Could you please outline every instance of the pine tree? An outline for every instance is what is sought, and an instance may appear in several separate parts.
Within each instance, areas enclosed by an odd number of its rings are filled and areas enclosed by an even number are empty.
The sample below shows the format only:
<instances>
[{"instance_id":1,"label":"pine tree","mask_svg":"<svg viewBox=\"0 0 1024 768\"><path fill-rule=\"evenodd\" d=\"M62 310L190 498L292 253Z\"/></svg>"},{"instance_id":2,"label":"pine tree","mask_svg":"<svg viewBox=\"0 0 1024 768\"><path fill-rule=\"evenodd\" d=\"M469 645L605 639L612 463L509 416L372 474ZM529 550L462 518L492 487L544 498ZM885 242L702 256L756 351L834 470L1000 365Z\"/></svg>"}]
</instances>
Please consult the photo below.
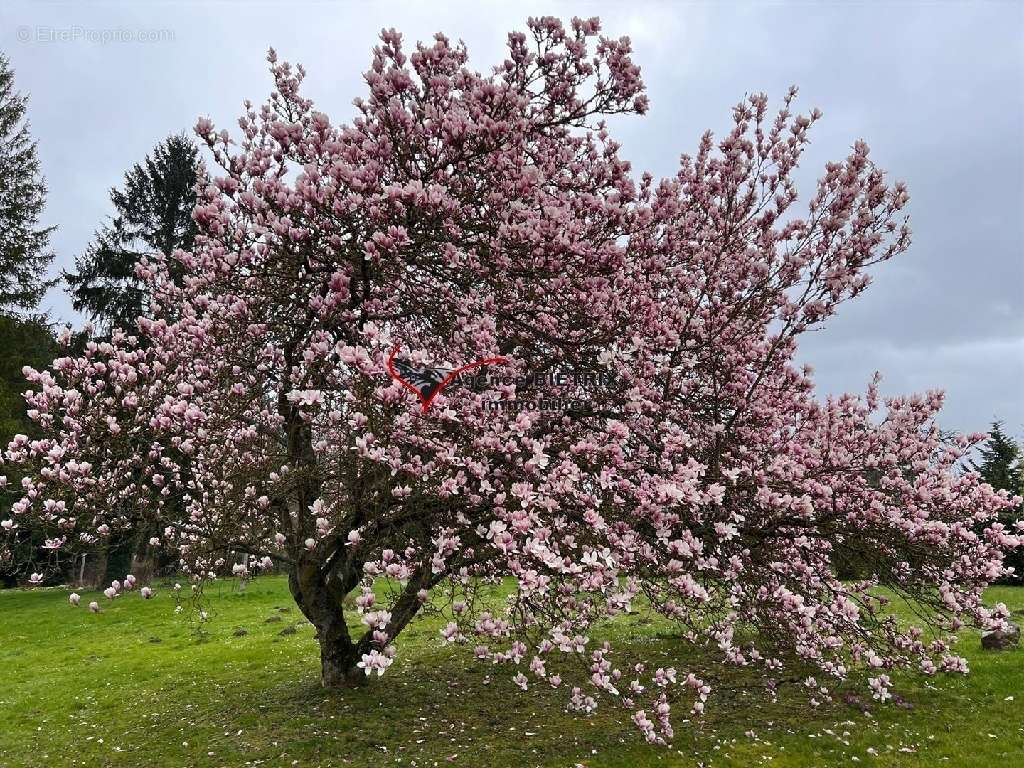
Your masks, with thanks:
<instances>
[{"instance_id":1,"label":"pine tree","mask_svg":"<svg viewBox=\"0 0 1024 768\"><path fill-rule=\"evenodd\" d=\"M23 366L43 368L49 365L60 352L49 321L43 315L17 316L0 314L0 446L6 446L19 432L33 438L41 434L40 426L28 417L24 392L32 387L23 374ZM19 557L28 556L31 562L32 548L42 544L42 537L27 529L17 533L11 541L20 556L12 558L0 558L0 586L11 587L28 576L28 571L18 563ZM11 518L11 506L20 498L22 474L8 467L5 471L8 476L6 485L0 485L0 519Z\"/></svg>"},{"instance_id":2,"label":"pine tree","mask_svg":"<svg viewBox=\"0 0 1024 768\"><path fill-rule=\"evenodd\" d=\"M112 220L102 227L84 254L76 259L76 272L63 274L71 292L74 309L87 314L107 331L115 327L133 330L137 316L146 313L148 302L146 292L135 274L135 266L142 257L158 254L170 255L176 249L191 249L197 229L192 215L199 152L195 144L185 136L175 135L159 143L143 162L134 165L126 174L123 189L111 188L110 198L116 212Z\"/></svg>"},{"instance_id":3,"label":"pine tree","mask_svg":"<svg viewBox=\"0 0 1024 768\"><path fill-rule=\"evenodd\" d=\"M1012 495L1024 495L1024 451L1018 442L1004 432L1002 422L996 421L992 424L988 440L979 450L980 462L971 462L971 468L979 474L982 480L997 490L1005 490ZM1024 551L1016 550L1007 557L1007 564L1015 568L1014 582L1018 582L1024 575ZM1019 505L1001 517L1001 521L1009 526L1024 515L1024 505Z\"/></svg>"},{"instance_id":4,"label":"pine tree","mask_svg":"<svg viewBox=\"0 0 1024 768\"><path fill-rule=\"evenodd\" d=\"M75 262L75 272L64 272L74 308L86 314L99 325L99 337L107 336L114 327L134 331L137 316L148 314L148 293L135 273L135 267L143 257L159 254L170 256L176 249L191 250L197 227L192 218L200 150L185 135L172 135L156 145L150 154L126 172L122 188L112 188L109 195L116 214L96 234L95 239ZM94 577L102 580L107 569L128 568L138 574L148 574L160 565L159 554L146 544L159 530L141 524L117 536L109 548L103 549L91 567ZM175 279L180 273L171 259L170 274Z\"/></svg>"},{"instance_id":5,"label":"pine tree","mask_svg":"<svg viewBox=\"0 0 1024 768\"><path fill-rule=\"evenodd\" d=\"M40 227L39 220L45 203L46 187L41 175L36 143L31 136L26 118L27 97L15 90L14 73L6 57L0 54L0 311L16 308L29 309L36 305L53 282L46 280L45 275L53 256L48 240L55 227Z\"/></svg>"},{"instance_id":6,"label":"pine tree","mask_svg":"<svg viewBox=\"0 0 1024 768\"><path fill-rule=\"evenodd\" d=\"M1021 494L1024 490L1024 453L1018 443L1004 432L1002 423L996 420L992 425L987 442L979 450L981 462L971 462L972 469L978 472L982 479L997 490L1006 490L1012 494Z\"/></svg>"}]
</instances>

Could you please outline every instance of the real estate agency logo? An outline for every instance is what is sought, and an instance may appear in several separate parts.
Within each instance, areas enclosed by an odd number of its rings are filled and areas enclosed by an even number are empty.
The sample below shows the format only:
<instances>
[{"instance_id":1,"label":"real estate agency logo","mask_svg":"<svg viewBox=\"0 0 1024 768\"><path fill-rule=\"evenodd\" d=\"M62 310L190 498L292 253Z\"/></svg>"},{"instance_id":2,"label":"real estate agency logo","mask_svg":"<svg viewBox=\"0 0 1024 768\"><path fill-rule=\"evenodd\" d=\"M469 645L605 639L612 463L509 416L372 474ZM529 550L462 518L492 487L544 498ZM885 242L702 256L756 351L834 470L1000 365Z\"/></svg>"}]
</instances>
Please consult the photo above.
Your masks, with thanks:
<instances>
[{"instance_id":1,"label":"real estate agency logo","mask_svg":"<svg viewBox=\"0 0 1024 768\"><path fill-rule=\"evenodd\" d=\"M395 359L401 345L396 344L389 357L387 367L389 375L417 396L423 412L427 411L436 396L463 373L487 365L508 363L507 359L502 357L491 357L477 360L456 368L425 367L421 368L414 366L410 363Z\"/></svg>"},{"instance_id":2,"label":"real estate agency logo","mask_svg":"<svg viewBox=\"0 0 1024 768\"><path fill-rule=\"evenodd\" d=\"M489 385L514 385L525 398L488 400L483 403L485 410L492 413L516 414L526 411L534 411L580 415L594 412L594 404L588 391L600 388L614 388L617 383L615 375L607 372L579 372L553 371L515 376L490 374L484 367L509 363L509 359L499 356L482 358L454 368L443 367L417 366L405 360L398 359L400 344L396 343L386 363L389 376L415 395L423 412L428 411L435 398L450 385L467 383L474 389ZM467 376L468 372L481 368L478 375Z\"/></svg>"}]
</instances>

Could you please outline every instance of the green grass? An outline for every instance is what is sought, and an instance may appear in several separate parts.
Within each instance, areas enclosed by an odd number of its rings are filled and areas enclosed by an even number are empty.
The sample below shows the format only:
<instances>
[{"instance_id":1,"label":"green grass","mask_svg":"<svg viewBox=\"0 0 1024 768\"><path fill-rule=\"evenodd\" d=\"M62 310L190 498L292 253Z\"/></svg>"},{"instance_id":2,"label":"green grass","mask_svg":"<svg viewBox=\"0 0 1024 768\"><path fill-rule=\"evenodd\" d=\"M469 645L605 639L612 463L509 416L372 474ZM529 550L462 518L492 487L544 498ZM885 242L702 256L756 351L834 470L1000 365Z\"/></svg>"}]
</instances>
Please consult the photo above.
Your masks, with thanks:
<instances>
[{"instance_id":1,"label":"green grass","mask_svg":"<svg viewBox=\"0 0 1024 768\"><path fill-rule=\"evenodd\" d=\"M384 677L363 688L328 694L318 684L318 651L310 625L302 622L281 578L265 578L239 593L228 582L209 592L213 616L206 639L197 639L186 620L173 614L173 600L165 587L148 603L131 593L111 603L93 593L83 594L82 608L70 608L65 589L0 592L0 767L121 766L462 766L491 768L537 766L737 766L1024 766L1024 650L982 652L976 634L965 634L958 650L971 661L970 677L896 677L905 706L871 704L869 715L848 704L840 692L833 703L814 710L800 694L783 692L776 703L766 703L748 687L755 681L740 671L728 674L701 724L689 723L683 705L676 707L676 740L670 748L646 746L623 711L606 702L590 719L565 712L566 690L520 692L510 683L511 670L477 663L466 648L440 648L434 620L416 622L400 637L398 660ZM619 655L661 655L685 671L678 644L662 626L627 617L611 628ZM1024 609L1024 588L992 588L989 599ZM844 687L867 701L863 679ZM95 598L104 606L101 615L90 614L84 606ZM298 632L283 637L280 630L294 623ZM248 635L234 637L235 627L246 627Z\"/></svg>"}]
</instances>

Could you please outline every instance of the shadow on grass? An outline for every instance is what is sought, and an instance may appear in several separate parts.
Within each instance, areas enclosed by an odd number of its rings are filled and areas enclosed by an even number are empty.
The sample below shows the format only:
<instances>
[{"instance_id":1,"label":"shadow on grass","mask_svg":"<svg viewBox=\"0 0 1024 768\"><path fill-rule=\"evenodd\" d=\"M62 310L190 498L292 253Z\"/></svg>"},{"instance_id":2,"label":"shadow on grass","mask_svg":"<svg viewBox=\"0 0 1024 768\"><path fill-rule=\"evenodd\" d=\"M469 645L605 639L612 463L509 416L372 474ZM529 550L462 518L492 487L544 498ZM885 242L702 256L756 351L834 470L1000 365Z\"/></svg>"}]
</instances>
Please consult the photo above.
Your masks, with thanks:
<instances>
[{"instance_id":1,"label":"shadow on grass","mask_svg":"<svg viewBox=\"0 0 1024 768\"><path fill-rule=\"evenodd\" d=\"M557 691L533 681L527 694L511 683L517 669L478 662L467 647L440 648L436 620L416 622L399 640L397 661L385 676L358 688L330 692L320 688L318 652L312 629L290 608L284 583L266 579L243 592L214 595L216 618L204 643L197 642L163 593L164 606L127 599L107 605L99 616L69 609L59 591L0 596L0 659L10 682L1 688L0 766L193 766L296 765L309 766L563 766L748 766L769 762L774 766L849 765L854 758L891 766L1024 764L1023 727L1012 696L1024 702L1024 651L985 655L972 635L962 641L975 674L967 678L896 678L907 706L872 703L860 678L833 690L833 701L814 709L798 684L783 686L774 702L764 695L764 682L754 668L720 667L704 719L690 720L688 700L674 704L675 739L670 748L645 746L625 710L607 698L590 717L566 711L570 689L589 674L586 669L567 675ZM605 632L613 641L613 661L624 670L641 658L654 666L673 666L684 676L699 658L664 626L638 616L619 620ZM1024 590L999 597L1015 607L1024 604ZM282 625L300 622L294 635L280 636ZM287 621L266 624L267 617L284 613ZM846 702L847 692L859 697L855 707Z\"/></svg>"}]
</instances>

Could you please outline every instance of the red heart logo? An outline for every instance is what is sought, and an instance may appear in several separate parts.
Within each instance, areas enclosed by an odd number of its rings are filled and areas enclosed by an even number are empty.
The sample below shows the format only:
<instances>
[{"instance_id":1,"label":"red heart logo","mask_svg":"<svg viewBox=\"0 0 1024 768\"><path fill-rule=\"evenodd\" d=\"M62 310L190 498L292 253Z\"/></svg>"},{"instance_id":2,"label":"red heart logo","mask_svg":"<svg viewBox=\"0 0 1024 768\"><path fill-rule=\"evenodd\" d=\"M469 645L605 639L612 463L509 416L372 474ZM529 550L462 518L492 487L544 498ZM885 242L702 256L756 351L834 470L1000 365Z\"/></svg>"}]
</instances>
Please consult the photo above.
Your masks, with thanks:
<instances>
[{"instance_id":1,"label":"red heart logo","mask_svg":"<svg viewBox=\"0 0 1024 768\"><path fill-rule=\"evenodd\" d=\"M396 344L387 362L388 372L390 376L416 395L421 404L422 411L426 412L434 398L463 372L488 364L500 364L508 362L504 357L493 357L479 360L451 370L438 368L417 369L407 363L394 360L401 344Z\"/></svg>"}]
</instances>

